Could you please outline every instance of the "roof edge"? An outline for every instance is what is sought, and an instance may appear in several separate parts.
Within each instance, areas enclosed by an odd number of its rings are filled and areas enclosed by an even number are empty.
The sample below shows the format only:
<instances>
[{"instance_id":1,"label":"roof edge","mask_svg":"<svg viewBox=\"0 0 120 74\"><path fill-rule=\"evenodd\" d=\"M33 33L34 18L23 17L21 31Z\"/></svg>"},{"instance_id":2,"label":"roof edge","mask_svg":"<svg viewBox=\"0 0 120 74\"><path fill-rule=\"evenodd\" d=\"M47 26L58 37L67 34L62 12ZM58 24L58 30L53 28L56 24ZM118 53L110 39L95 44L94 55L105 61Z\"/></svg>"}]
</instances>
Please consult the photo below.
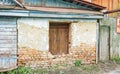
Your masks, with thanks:
<instances>
[{"instance_id":1,"label":"roof edge","mask_svg":"<svg viewBox=\"0 0 120 74\"><path fill-rule=\"evenodd\" d=\"M92 9L98 9L98 11L105 9L106 7L100 5L90 2L82 0L62 0L64 1L72 3L73 2L77 2L77 6L78 4L81 5L88 7Z\"/></svg>"}]
</instances>

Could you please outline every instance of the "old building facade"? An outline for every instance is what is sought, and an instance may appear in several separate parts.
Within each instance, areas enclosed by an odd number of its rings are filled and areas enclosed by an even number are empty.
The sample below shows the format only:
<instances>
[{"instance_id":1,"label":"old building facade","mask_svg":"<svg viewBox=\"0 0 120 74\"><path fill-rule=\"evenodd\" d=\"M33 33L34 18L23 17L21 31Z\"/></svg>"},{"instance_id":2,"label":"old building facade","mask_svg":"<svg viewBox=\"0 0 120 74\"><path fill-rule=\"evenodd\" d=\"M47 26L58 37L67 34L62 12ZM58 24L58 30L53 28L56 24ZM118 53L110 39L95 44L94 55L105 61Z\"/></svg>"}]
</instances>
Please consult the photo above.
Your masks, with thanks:
<instances>
[{"instance_id":1,"label":"old building facade","mask_svg":"<svg viewBox=\"0 0 120 74\"><path fill-rule=\"evenodd\" d=\"M0 2L2 7L1 6L0 13L0 56L1 54L0 61L0 71L3 71L8 69L12 69L22 65L27 66L33 67L46 66L53 66L57 64L70 64L74 63L75 60L81 60L83 64L97 63L98 59L98 52L99 24L99 20L103 19L103 15L104 14L99 11L103 9L106 8L89 2L83 1L76 1L62 0L64 1L58 0L29 0L24 0L18 1L20 0L6 1L6 0Z\"/></svg>"}]
</instances>

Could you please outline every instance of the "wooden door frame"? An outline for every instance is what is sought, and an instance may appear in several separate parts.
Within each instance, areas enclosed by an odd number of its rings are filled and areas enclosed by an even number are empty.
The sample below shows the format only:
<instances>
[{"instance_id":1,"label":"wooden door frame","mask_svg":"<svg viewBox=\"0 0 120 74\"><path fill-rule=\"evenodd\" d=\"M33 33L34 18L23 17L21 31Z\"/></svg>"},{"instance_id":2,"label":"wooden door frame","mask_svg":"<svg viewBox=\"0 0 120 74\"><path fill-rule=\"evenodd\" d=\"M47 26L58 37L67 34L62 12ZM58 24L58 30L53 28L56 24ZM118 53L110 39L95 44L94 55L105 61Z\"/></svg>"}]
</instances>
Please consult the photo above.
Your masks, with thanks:
<instances>
[{"instance_id":1,"label":"wooden door frame","mask_svg":"<svg viewBox=\"0 0 120 74\"><path fill-rule=\"evenodd\" d=\"M70 23L72 22L67 22L55 21L49 21L49 53L50 51L51 53L50 48L50 26L51 24L50 23L62 23L68 25L68 41L67 46L68 50L67 48L67 54L69 54L69 46L70 38L69 40L70 34Z\"/></svg>"}]
</instances>

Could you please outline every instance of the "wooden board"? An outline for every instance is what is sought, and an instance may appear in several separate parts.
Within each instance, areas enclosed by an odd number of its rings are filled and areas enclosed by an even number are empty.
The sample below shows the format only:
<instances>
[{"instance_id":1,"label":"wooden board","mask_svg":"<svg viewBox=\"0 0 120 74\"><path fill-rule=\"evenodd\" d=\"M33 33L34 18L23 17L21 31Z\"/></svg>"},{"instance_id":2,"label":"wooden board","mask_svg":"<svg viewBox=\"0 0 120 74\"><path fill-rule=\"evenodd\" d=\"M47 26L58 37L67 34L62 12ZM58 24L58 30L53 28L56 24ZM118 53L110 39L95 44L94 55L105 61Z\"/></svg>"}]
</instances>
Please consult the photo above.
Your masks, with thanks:
<instances>
[{"instance_id":1,"label":"wooden board","mask_svg":"<svg viewBox=\"0 0 120 74\"><path fill-rule=\"evenodd\" d=\"M68 52L68 45L69 39L68 41L69 37L69 25L62 25L62 23L57 23L59 24L55 23L56 24L53 23L51 24L50 25L50 34L49 32L50 40L49 38L50 42L49 40L50 47L49 45L50 49L50 52L55 55L60 54L67 54Z\"/></svg>"},{"instance_id":2,"label":"wooden board","mask_svg":"<svg viewBox=\"0 0 120 74\"><path fill-rule=\"evenodd\" d=\"M101 61L105 61L110 59L110 27L108 26L101 26L100 29L101 27L100 32L100 44L99 48L100 46L99 50L100 48L99 53L99 58Z\"/></svg>"},{"instance_id":3,"label":"wooden board","mask_svg":"<svg viewBox=\"0 0 120 74\"><path fill-rule=\"evenodd\" d=\"M17 31L16 18L8 18L2 17L4 18L0 18L0 72L3 71L7 71L12 69L17 68Z\"/></svg>"}]
</instances>

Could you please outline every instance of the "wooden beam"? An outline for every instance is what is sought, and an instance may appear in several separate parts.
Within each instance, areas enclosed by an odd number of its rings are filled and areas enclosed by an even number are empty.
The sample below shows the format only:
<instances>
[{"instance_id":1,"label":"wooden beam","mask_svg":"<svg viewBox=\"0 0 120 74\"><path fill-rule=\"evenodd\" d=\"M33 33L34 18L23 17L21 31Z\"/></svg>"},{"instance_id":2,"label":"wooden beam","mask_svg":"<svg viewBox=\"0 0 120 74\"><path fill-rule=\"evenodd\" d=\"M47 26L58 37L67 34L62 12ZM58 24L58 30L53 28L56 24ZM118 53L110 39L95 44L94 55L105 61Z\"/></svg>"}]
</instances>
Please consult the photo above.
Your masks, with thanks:
<instances>
[{"instance_id":1,"label":"wooden beam","mask_svg":"<svg viewBox=\"0 0 120 74\"><path fill-rule=\"evenodd\" d=\"M118 12L120 11L120 9L115 9L117 10L113 10L105 12L104 13L104 14L108 14Z\"/></svg>"},{"instance_id":2,"label":"wooden beam","mask_svg":"<svg viewBox=\"0 0 120 74\"><path fill-rule=\"evenodd\" d=\"M66 8L59 8L53 7L55 8L49 7L34 7L26 6L25 5L26 9L31 10L43 11L48 12L54 12L65 13L69 13L82 14L80 13L85 14L95 14L102 15L103 13L95 11L84 10L78 9L68 8L70 9Z\"/></svg>"}]
</instances>

